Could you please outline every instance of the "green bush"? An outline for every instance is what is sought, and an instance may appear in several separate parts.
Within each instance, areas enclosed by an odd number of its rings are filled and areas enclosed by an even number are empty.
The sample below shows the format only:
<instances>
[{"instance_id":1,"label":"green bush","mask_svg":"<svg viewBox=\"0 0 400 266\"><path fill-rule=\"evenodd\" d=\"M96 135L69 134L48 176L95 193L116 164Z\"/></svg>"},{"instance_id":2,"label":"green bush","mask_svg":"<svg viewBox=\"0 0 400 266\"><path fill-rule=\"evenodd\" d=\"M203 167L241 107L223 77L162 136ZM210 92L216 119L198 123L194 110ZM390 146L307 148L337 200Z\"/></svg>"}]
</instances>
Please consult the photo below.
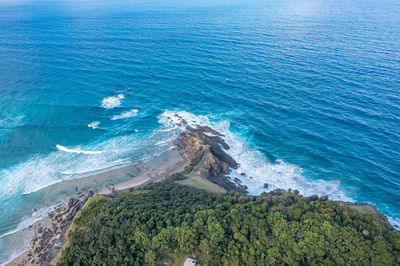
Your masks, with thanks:
<instances>
[{"instance_id":1,"label":"green bush","mask_svg":"<svg viewBox=\"0 0 400 266\"><path fill-rule=\"evenodd\" d=\"M154 265L162 263L181 265L185 257L189 256L197 259L204 265L264 265L269 264L312 265L400 265L400 245L398 233L389 229L385 223L369 214L361 215L356 211L344 206L338 206L335 202L315 197L304 198L295 194L281 191L257 197L247 196L231 192L223 194L213 194L179 185L168 181L152 185L138 191L122 193L113 198L102 197L89 203L81 212L74 223L74 230L69 233L70 243L63 252L59 264L64 265ZM368 235L361 232L368 229Z\"/></svg>"}]
</instances>

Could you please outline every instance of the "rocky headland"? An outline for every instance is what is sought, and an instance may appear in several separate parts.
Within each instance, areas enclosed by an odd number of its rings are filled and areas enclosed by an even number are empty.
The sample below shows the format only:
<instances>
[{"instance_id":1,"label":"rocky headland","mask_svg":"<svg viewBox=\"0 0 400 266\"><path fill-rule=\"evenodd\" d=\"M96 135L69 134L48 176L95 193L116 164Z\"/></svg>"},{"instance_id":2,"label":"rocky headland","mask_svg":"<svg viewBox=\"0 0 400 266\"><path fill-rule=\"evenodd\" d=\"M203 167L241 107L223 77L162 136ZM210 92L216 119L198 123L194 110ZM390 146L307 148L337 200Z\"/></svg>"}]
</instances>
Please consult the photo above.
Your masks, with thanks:
<instances>
[{"instance_id":1,"label":"rocky headland","mask_svg":"<svg viewBox=\"0 0 400 266\"><path fill-rule=\"evenodd\" d=\"M146 185L154 182L158 182L165 178L174 174L180 169L179 175L184 178L194 175L207 180L221 187L227 191L235 191L243 194L247 194L247 187L240 184L240 180L232 180L229 176L231 169L238 169L238 164L227 152L230 148L228 144L223 140L224 135L207 126L196 126L190 125L182 118L177 115L174 120L169 123L184 130L178 138L176 144L176 148L181 158L176 162L174 167L163 169L162 174L156 174L148 180L144 180L140 182L140 186ZM36 234L29 249L9 265L51 265L52 261L63 248L66 242L66 234L77 213L94 193L91 191L85 195L81 194L79 198L71 198L66 205L60 207L49 213L47 218L35 225ZM362 214L369 213L385 223L388 227L391 227L385 216L378 211L374 206L367 204L362 204L342 202L336 202L340 206L347 206L357 211ZM114 187L106 192L102 191L101 194L105 194L112 197L123 190L132 189L139 186L139 183L131 182L119 187L124 189L115 190ZM368 230L365 230L361 233L368 236ZM318 197L314 196L310 200L318 199ZM268 188L268 183L263 186ZM281 192L273 191L272 194Z\"/></svg>"}]
</instances>

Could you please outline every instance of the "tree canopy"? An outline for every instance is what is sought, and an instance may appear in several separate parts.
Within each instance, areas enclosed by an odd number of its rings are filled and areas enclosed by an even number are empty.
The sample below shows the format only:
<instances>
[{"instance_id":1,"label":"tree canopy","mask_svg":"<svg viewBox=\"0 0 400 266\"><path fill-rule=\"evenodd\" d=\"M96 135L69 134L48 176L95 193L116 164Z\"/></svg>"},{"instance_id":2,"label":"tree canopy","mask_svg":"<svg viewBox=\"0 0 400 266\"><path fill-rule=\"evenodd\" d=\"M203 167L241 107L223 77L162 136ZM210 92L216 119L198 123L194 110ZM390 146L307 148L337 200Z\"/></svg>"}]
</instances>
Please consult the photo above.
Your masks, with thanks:
<instances>
[{"instance_id":1,"label":"tree canopy","mask_svg":"<svg viewBox=\"0 0 400 266\"><path fill-rule=\"evenodd\" d=\"M76 217L72 229L68 234L69 242L58 261L58 265L157 265L163 263L177 265L181 265L186 257L196 258L202 265L322 265L400 265L400 243L398 233L390 229L385 222L369 214L360 215L357 211L344 206L338 206L336 202L314 196L308 198L283 191L277 191L257 197L247 196L233 192L215 194L180 185L170 180L148 186L142 189L124 192L113 197L97 196L91 199Z\"/></svg>"}]
</instances>

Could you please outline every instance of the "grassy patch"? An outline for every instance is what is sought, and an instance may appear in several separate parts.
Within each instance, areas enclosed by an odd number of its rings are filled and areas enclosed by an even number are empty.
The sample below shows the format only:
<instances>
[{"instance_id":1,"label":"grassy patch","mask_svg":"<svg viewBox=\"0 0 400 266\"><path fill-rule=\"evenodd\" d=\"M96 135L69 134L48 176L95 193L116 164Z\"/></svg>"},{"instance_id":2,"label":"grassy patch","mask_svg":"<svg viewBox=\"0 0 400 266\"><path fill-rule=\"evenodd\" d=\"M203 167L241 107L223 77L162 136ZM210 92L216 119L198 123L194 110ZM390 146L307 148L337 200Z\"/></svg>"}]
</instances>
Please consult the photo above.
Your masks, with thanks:
<instances>
[{"instance_id":1,"label":"grassy patch","mask_svg":"<svg viewBox=\"0 0 400 266\"><path fill-rule=\"evenodd\" d=\"M177 183L182 184L180 185L185 185L193 187L215 193L223 193L227 191L223 188L213 183L208 180L201 177L197 175L192 175L192 176L184 180L177 181Z\"/></svg>"}]
</instances>

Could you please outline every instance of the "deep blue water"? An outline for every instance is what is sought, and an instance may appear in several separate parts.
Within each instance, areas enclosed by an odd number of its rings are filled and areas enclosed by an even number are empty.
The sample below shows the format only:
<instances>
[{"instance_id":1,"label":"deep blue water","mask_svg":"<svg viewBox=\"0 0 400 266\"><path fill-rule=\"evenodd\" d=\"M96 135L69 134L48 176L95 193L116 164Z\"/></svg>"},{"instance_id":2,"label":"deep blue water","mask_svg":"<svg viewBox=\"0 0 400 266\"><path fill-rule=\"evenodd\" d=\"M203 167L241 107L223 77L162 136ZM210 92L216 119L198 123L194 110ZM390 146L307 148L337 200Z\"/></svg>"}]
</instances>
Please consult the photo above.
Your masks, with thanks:
<instances>
[{"instance_id":1,"label":"deep blue water","mask_svg":"<svg viewBox=\"0 0 400 266\"><path fill-rule=\"evenodd\" d=\"M243 180L253 195L262 192L265 181L275 187L299 189L303 194L328 194L331 198L373 203L396 224L400 221L400 2L371 0L314 0L187 2L114 2L109 4L99 1L0 1L0 263L16 255L11 232L24 227L46 212L43 206L51 206L52 198L40 190L58 181L85 176L91 172L150 158L169 148L174 138L164 118L174 112L218 128L227 135L227 142L233 147L231 153L253 180ZM97 121L97 129L87 126ZM33 207L44 211L32 213ZM82 150L96 153L85 155Z\"/></svg>"}]
</instances>

